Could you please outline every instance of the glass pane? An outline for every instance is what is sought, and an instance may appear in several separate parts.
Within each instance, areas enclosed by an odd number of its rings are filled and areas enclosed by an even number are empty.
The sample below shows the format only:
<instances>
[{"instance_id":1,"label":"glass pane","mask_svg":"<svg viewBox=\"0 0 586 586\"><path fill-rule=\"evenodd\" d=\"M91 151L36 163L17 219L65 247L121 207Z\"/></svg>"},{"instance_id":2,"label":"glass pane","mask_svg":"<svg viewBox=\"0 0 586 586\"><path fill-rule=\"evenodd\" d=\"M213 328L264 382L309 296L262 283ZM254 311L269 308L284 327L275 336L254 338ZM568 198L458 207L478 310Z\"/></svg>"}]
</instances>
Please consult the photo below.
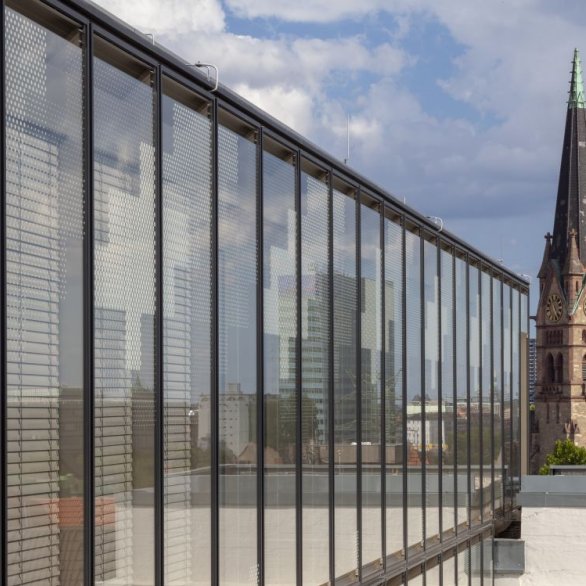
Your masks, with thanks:
<instances>
[{"instance_id":1,"label":"glass pane","mask_svg":"<svg viewBox=\"0 0 586 586\"><path fill-rule=\"evenodd\" d=\"M335 482L335 572L338 582L354 581L358 567L357 504L357 359L357 331L356 202L354 198L333 190L333 252L334 272L333 293L334 315L334 424L335 458L334 462Z\"/></svg>"},{"instance_id":2,"label":"glass pane","mask_svg":"<svg viewBox=\"0 0 586 586\"><path fill-rule=\"evenodd\" d=\"M482 444L481 409L482 401L480 385L480 305L479 270L475 267L469 266L469 320L470 392L470 445L471 519L473 524L481 521L481 501L482 497L481 486Z\"/></svg>"},{"instance_id":3,"label":"glass pane","mask_svg":"<svg viewBox=\"0 0 586 586\"><path fill-rule=\"evenodd\" d=\"M482 488L483 519L488 520L492 518L492 458L493 424L491 403L492 397L492 383L491 376L492 372L491 335L491 278L487 273L481 272L481 311L482 315L481 332L482 397L481 413L482 433Z\"/></svg>"},{"instance_id":4,"label":"glass pane","mask_svg":"<svg viewBox=\"0 0 586 586\"><path fill-rule=\"evenodd\" d=\"M444 558L442 562L442 586L456 586L457 582L456 571L456 558L457 557L453 556L448 558ZM439 586L439 582L438 585L431 585L434 586Z\"/></svg>"},{"instance_id":5,"label":"glass pane","mask_svg":"<svg viewBox=\"0 0 586 586\"><path fill-rule=\"evenodd\" d=\"M483 540L482 544L483 562L482 574L483 578L483 584L486 586L492 586L493 582L493 539L490 537L488 537Z\"/></svg>"},{"instance_id":6,"label":"glass pane","mask_svg":"<svg viewBox=\"0 0 586 586\"><path fill-rule=\"evenodd\" d=\"M457 523L459 527L468 521L468 474L469 470L468 455L468 382L467 335L467 270L465 261L456 257L455 285L456 289L456 389L457 394L456 415L456 442L457 492L456 496L457 502Z\"/></svg>"},{"instance_id":7,"label":"glass pane","mask_svg":"<svg viewBox=\"0 0 586 586\"><path fill-rule=\"evenodd\" d=\"M470 549L470 562L471 566L470 579L470 586L482 586L482 568L483 564L482 555L482 540L472 545Z\"/></svg>"},{"instance_id":8,"label":"glass pane","mask_svg":"<svg viewBox=\"0 0 586 586\"><path fill-rule=\"evenodd\" d=\"M361 205L361 357L362 455L362 523L361 532L363 576L367 576L382 569L380 562L382 557L381 434L381 343L382 309L380 216L378 210Z\"/></svg>"},{"instance_id":9,"label":"glass pane","mask_svg":"<svg viewBox=\"0 0 586 586\"><path fill-rule=\"evenodd\" d=\"M421 328L422 324L421 305L422 284L421 279L421 242L419 236L411 232L406 232L405 252L406 272L406 298L407 304L406 317L407 321L406 332L407 337L405 347L407 355L407 427L406 431L407 451L408 483L407 493L408 497L407 543L408 547L423 544L422 487L423 479L422 472L423 434L423 413L422 380L421 371L422 367Z\"/></svg>"},{"instance_id":10,"label":"glass pane","mask_svg":"<svg viewBox=\"0 0 586 586\"><path fill-rule=\"evenodd\" d=\"M441 582L441 577L440 579L441 571L441 565L438 563L431 568L427 568L425 575L425 586L440 586Z\"/></svg>"},{"instance_id":11,"label":"glass pane","mask_svg":"<svg viewBox=\"0 0 586 586\"><path fill-rule=\"evenodd\" d=\"M512 289L512 369L511 408L512 430L511 453L511 467L512 493L513 505L515 500L520 481L519 475L520 471L520 408L519 402L520 398L520 345L521 341L520 322L520 294L518 290Z\"/></svg>"},{"instance_id":12,"label":"glass pane","mask_svg":"<svg viewBox=\"0 0 586 586\"><path fill-rule=\"evenodd\" d=\"M329 426L328 415L329 381L330 287L328 249L328 213L329 201L327 184L303 172L301 182L302 313L302 434L303 480L303 584L321 584L329 581L329 560L328 549L329 539L328 436Z\"/></svg>"},{"instance_id":13,"label":"glass pane","mask_svg":"<svg viewBox=\"0 0 586 586\"><path fill-rule=\"evenodd\" d=\"M386 412L385 416L386 494L386 554L402 557L403 547L403 508L404 504L403 485L403 358L404 354L403 339L403 231L401 226L385 218L384 224L385 234L385 289L384 293L385 309L385 395Z\"/></svg>"},{"instance_id":14,"label":"glass pane","mask_svg":"<svg viewBox=\"0 0 586 586\"><path fill-rule=\"evenodd\" d=\"M426 465L425 480L425 489L426 501L425 514L426 540L439 541L440 525L439 488L439 451L441 443L441 433L439 415L439 289L438 266L438 251L436 246L428 241L424 241L424 304L425 326L424 334L425 346L425 375L424 388L425 422L424 457Z\"/></svg>"},{"instance_id":15,"label":"glass pane","mask_svg":"<svg viewBox=\"0 0 586 586\"><path fill-rule=\"evenodd\" d=\"M6 164L6 231L4 244L6 255L6 398L7 416L6 427L8 459L7 465L8 573L15 584L77 585L83 581L83 310L82 289L83 285L82 248L84 227L83 214L83 56L76 33L68 41L7 7L3 16L5 20Z\"/></svg>"},{"instance_id":16,"label":"glass pane","mask_svg":"<svg viewBox=\"0 0 586 586\"><path fill-rule=\"evenodd\" d=\"M295 478L297 403L296 384L297 362L297 296L295 178L295 166L265 151L263 157L263 246L264 376L265 444L264 448L265 476L265 512L264 516L265 536L265 583L283 585L296 583L296 483Z\"/></svg>"},{"instance_id":17,"label":"glass pane","mask_svg":"<svg viewBox=\"0 0 586 586\"><path fill-rule=\"evenodd\" d=\"M512 330L511 293L511 288L507 285L503 285L503 391L504 443L503 447L504 475L505 505L505 509L510 508L512 495L511 489L512 485L511 460L512 434L511 405L512 356L512 346L511 342Z\"/></svg>"},{"instance_id":18,"label":"glass pane","mask_svg":"<svg viewBox=\"0 0 586 586\"><path fill-rule=\"evenodd\" d=\"M469 553L469 549L467 548L459 552L457 556L457 586L469 586L469 581L470 577L469 566L470 558Z\"/></svg>"},{"instance_id":19,"label":"glass pane","mask_svg":"<svg viewBox=\"0 0 586 586\"><path fill-rule=\"evenodd\" d=\"M494 399L494 415L493 419L494 431L494 508L496 518L502 516L503 508L503 431L502 372L502 281L492 278L493 304L493 369Z\"/></svg>"},{"instance_id":20,"label":"glass pane","mask_svg":"<svg viewBox=\"0 0 586 586\"><path fill-rule=\"evenodd\" d=\"M155 159L153 117L153 91L150 84L133 77L100 58L94 57L94 210L95 306L94 310L95 344L95 442L96 546L95 567L97 583L113 580L129 583L154 584L154 385L155 236Z\"/></svg>"},{"instance_id":21,"label":"glass pane","mask_svg":"<svg viewBox=\"0 0 586 586\"><path fill-rule=\"evenodd\" d=\"M199 113L194 106L164 94L162 103L163 137L163 208L164 370L164 521L164 565L167 584L209 584L211 564L210 462L211 318L211 123L207 115Z\"/></svg>"},{"instance_id":22,"label":"glass pane","mask_svg":"<svg viewBox=\"0 0 586 586\"><path fill-rule=\"evenodd\" d=\"M442 338L441 348L442 380L442 403L443 443L442 496L443 511L442 516L443 530L445 531L455 528L455 472L456 450L455 440L456 428L456 391L454 377L454 271L453 266L454 258L449 252L441 250L441 316Z\"/></svg>"},{"instance_id":23,"label":"glass pane","mask_svg":"<svg viewBox=\"0 0 586 586\"><path fill-rule=\"evenodd\" d=\"M257 467L256 416L257 407L256 330L257 252L256 225L256 144L223 126L218 127L218 268L219 390L218 408L219 414L219 570L221 583L249 583L257 574Z\"/></svg>"}]
</instances>

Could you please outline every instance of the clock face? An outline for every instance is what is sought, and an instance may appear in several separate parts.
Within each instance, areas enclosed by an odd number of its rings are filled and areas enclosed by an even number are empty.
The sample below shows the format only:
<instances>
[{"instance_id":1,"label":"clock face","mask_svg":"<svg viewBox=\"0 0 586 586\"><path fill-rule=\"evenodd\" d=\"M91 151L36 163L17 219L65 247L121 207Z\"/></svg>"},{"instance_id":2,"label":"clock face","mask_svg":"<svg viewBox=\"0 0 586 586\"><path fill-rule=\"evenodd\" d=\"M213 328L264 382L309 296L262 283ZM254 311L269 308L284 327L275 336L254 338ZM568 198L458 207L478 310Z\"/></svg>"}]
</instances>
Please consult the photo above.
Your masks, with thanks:
<instances>
[{"instance_id":1,"label":"clock face","mask_svg":"<svg viewBox=\"0 0 586 586\"><path fill-rule=\"evenodd\" d=\"M547 319L552 322L558 322L562 315L562 310L563 306L561 298L556 294L551 294L548 299L545 310L545 314Z\"/></svg>"}]
</instances>

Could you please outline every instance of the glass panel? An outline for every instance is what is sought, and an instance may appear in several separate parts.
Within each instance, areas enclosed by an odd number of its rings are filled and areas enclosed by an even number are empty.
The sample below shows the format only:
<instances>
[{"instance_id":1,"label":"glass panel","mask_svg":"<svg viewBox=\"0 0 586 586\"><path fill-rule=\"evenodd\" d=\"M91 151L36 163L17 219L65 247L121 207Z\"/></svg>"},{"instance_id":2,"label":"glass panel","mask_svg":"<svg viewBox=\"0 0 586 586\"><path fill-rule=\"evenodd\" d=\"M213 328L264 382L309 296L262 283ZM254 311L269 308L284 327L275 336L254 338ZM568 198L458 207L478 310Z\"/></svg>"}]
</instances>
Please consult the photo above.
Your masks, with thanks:
<instances>
[{"instance_id":1,"label":"glass panel","mask_svg":"<svg viewBox=\"0 0 586 586\"><path fill-rule=\"evenodd\" d=\"M465 548L457 554L457 586L469 586L469 561L470 563L469 549Z\"/></svg>"},{"instance_id":2,"label":"glass panel","mask_svg":"<svg viewBox=\"0 0 586 586\"><path fill-rule=\"evenodd\" d=\"M263 157L263 232L264 374L265 444L264 448L265 476L265 512L264 516L265 536L265 584L296 584L296 516L295 512L296 494L295 478L297 403L296 384L297 362L297 288L296 249L295 166L265 151Z\"/></svg>"},{"instance_id":3,"label":"glass panel","mask_svg":"<svg viewBox=\"0 0 586 586\"><path fill-rule=\"evenodd\" d=\"M453 554L450 558L444 558L442 562L442 586L456 586L457 582L456 569L456 558ZM439 581L438 583L430 586L439 586Z\"/></svg>"},{"instance_id":4,"label":"glass panel","mask_svg":"<svg viewBox=\"0 0 586 586\"><path fill-rule=\"evenodd\" d=\"M329 381L330 288L328 246L328 215L329 201L327 184L303 172L301 179L302 313L302 426L303 488L303 584L321 584L329 581L329 562L328 547L329 541L328 434L329 426L328 415Z\"/></svg>"},{"instance_id":5,"label":"glass panel","mask_svg":"<svg viewBox=\"0 0 586 586\"><path fill-rule=\"evenodd\" d=\"M492 586L493 582L493 541L492 537L487 537L482 541L483 563L482 575L483 577L483 584L486 586Z\"/></svg>"},{"instance_id":6,"label":"glass panel","mask_svg":"<svg viewBox=\"0 0 586 586\"><path fill-rule=\"evenodd\" d=\"M426 540L439 541L440 526L439 485L439 451L441 443L441 435L439 415L439 289L438 266L438 251L436 246L428 241L424 241L424 297L425 329L424 333L425 345L425 379L424 383L425 395L424 401L425 407L425 460L426 468L425 477L426 503L425 514Z\"/></svg>"},{"instance_id":7,"label":"glass panel","mask_svg":"<svg viewBox=\"0 0 586 586\"><path fill-rule=\"evenodd\" d=\"M449 252L442 250L440 254L441 270L441 316L442 338L441 348L442 380L442 406L443 446L442 497L443 509L442 516L443 530L445 531L455 528L455 496L454 491L456 451L455 438L456 428L455 405L456 393L454 377L454 273L453 265L455 259Z\"/></svg>"},{"instance_id":8,"label":"glass panel","mask_svg":"<svg viewBox=\"0 0 586 586\"><path fill-rule=\"evenodd\" d=\"M333 194L333 251L334 273L333 292L334 314L334 417L335 459L334 463L335 481L335 573L339 582L354 581L358 567L357 502L356 492L357 482L357 332L356 205L355 199L334 189Z\"/></svg>"},{"instance_id":9,"label":"glass panel","mask_svg":"<svg viewBox=\"0 0 586 586\"><path fill-rule=\"evenodd\" d=\"M6 110L5 128L6 148L6 228L4 244L6 256L6 353L7 461L8 568L11 584L77 585L83 581L83 299L83 130L83 57L78 34L70 30L69 41L7 7L3 16L5 20Z\"/></svg>"},{"instance_id":10,"label":"glass panel","mask_svg":"<svg viewBox=\"0 0 586 586\"><path fill-rule=\"evenodd\" d=\"M469 470L468 455L468 382L467 335L467 268L464 260L456 258L455 284L456 288L456 388L457 395L456 412L456 442L457 492L456 496L457 502L457 523L459 527L468 521L468 474Z\"/></svg>"},{"instance_id":11,"label":"glass panel","mask_svg":"<svg viewBox=\"0 0 586 586\"><path fill-rule=\"evenodd\" d=\"M469 266L469 317L470 395L470 447L471 519L473 524L481 521L481 504L482 494L481 490L482 464L482 442L481 411L482 401L480 385L480 305L479 270L475 267Z\"/></svg>"},{"instance_id":12,"label":"glass panel","mask_svg":"<svg viewBox=\"0 0 586 586\"><path fill-rule=\"evenodd\" d=\"M492 518L492 468L491 464L492 458L493 424L491 404L493 392L492 394L491 327L491 278L487 273L481 272L481 309L482 315L481 332L482 338L481 342L482 374L482 405L480 410L482 426L482 487L483 519L488 520Z\"/></svg>"},{"instance_id":13,"label":"glass panel","mask_svg":"<svg viewBox=\"0 0 586 586\"><path fill-rule=\"evenodd\" d=\"M407 357L407 428L406 432L407 450L408 484L407 494L408 498L408 518L407 522L408 536L407 543L408 547L423 543L422 489L423 415L422 379L421 374L422 365L421 330L422 321L421 308L422 284L421 279L421 242L419 236L411 232L406 232L406 243L405 260L406 264L407 332L406 347Z\"/></svg>"},{"instance_id":14,"label":"glass panel","mask_svg":"<svg viewBox=\"0 0 586 586\"><path fill-rule=\"evenodd\" d=\"M493 418L494 432L494 506L495 516L502 516L503 504L503 427L502 378L502 282L494 278L492 280L493 304L493 369L494 399L494 414Z\"/></svg>"},{"instance_id":15,"label":"glass panel","mask_svg":"<svg viewBox=\"0 0 586 586\"><path fill-rule=\"evenodd\" d=\"M385 451L386 461L386 549L387 555L403 556L403 508L404 504L403 487L403 358L404 354L403 339L403 231L401 226L385 218L384 224L385 234L385 290L384 294L385 308L385 396L386 406L385 423L386 447Z\"/></svg>"},{"instance_id":16,"label":"glass panel","mask_svg":"<svg viewBox=\"0 0 586 586\"><path fill-rule=\"evenodd\" d=\"M425 584L425 578L424 573L421 573L414 577L408 579L408 586L424 586Z\"/></svg>"},{"instance_id":17,"label":"glass panel","mask_svg":"<svg viewBox=\"0 0 586 586\"><path fill-rule=\"evenodd\" d=\"M504 403L503 407L504 427L504 442L503 449L505 504L505 508L510 508L512 495L511 490L512 483L511 462L512 428L511 411L511 379L512 373L511 362L512 358L511 354L512 350L511 340L512 330L511 299L511 288L507 285L503 285L503 391Z\"/></svg>"},{"instance_id":18,"label":"glass panel","mask_svg":"<svg viewBox=\"0 0 586 586\"><path fill-rule=\"evenodd\" d=\"M438 563L432 567L428 567L426 571L425 578L425 586L440 586L441 582L441 577L440 579L441 571L441 565Z\"/></svg>"},{"instance_id":19,"label":"glass panel","mask_svg":"<svg viewBox=\"0 0 586 586\"><path fill-rule=\"evenodd\" d=\"M256 224L256 144L223 126L218 127L218 268L219 394L218 404L219 422L219 570L221 583L249 583L257 574L257 475L256 412L257 408L256 329L257 253Z\"/></svg>"},{"instance_id":20,"label":"glass panel","mask_svg":"<svg viewBox=\"0 0 586 586\"><path fill-rule=\"evenodd\" d=\"M164 565L167 584L209 584L211 563L210 463L211 323L211 123L208 116L197 111L197 104L186 95L181 101L165 94L162 101L163 139L163 199L164 377L164 481L165 489L164 516Z\"/></svg>"},{"instance_id":21,"label":"glass panel","mask_svg":"<svg viewBox=\"0 0 586 586\"><path fill-rule=\"evenodd\" d=\"M482 540L472 545L470 549L470 562L471 566L470 579L470 586L482 586L482 568L483 564L482 555Z\"/></svg>"},{"instance_id":22,"label":"glass panel","mask_svg":"<svg viewBox=\"0 0 586 586\"><path fill-rule=\"evenodd\" d=\"M512 289L512 377L511 400L512 437L511 442L511 460L510 465L512 486L511 484L511 495L514 504L520 480L519 476L520 466L520 411L519 407L520 391L520 294L518 290Z\"/></svg>"},{"instance_id":23,"label":"glass panel","mask_svg":"<svg viewBox=\"0 0 586 586\"><path fill-rule=\"evenodd\" d=\"M95 344L95 446L96 544L95 571L98 584L113 580L125 583L154 584L154 579L154 367L155 257L155 160L153 116L153 91L149 81L150 72L143 69L141 74L146 81L141 81L102 59L94 56L94 210L95 306L94 310Z\"/></svg>"},{"instance_id":24,"label":"glass panel","mask_svg":"<svg viewBox=\"0 0 586 586\"><path fill-rule=\"evenodd\" d=\"M366 576L381 569L382 547L381 448L381 340L382 311L380 215L378 210L361 205L361 357L362 455L362 522L361 533L363 573Z\"/></svg>"}]
</instances>

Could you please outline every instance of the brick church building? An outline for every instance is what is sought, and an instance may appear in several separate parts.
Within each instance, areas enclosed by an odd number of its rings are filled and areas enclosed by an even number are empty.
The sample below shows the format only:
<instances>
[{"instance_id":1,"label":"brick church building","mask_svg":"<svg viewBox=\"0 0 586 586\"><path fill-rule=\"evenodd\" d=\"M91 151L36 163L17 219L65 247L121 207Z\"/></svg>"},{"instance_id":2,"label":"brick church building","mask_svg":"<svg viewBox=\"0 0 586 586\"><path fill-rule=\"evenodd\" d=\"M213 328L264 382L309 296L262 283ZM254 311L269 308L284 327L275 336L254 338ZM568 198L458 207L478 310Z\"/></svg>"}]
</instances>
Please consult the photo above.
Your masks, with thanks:
<instances>
[{"instance_id":1,"label":"brick church building","mask_svg":"<svg viewBox=\"0 0 586 586\"><path fill-rule=\"evenodd\" d=\"M536 318L537 356L537 372L534 419L532 429L531 468L534 473L552 450L554 441L569 438L578 445L586 445L586 205L586 114L580 57L575 49L573 62L556 206L553 234L546 234L543 260L538 275L540 291Z\"/></svg>"}]
</instances>

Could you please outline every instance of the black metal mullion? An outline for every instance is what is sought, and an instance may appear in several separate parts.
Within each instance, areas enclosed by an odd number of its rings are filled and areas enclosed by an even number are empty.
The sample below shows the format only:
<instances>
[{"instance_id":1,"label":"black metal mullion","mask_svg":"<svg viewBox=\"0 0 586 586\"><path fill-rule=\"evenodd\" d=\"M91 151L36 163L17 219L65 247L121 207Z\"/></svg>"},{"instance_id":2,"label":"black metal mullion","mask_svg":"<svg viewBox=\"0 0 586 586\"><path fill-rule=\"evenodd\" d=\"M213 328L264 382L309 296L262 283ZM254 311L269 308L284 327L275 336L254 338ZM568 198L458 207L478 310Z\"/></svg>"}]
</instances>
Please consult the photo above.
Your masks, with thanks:
<instances>
[{"instance_id":1,"label":"black metal mullion","mask_svg":"<svg viewBox=\"0 0 586 586\"><path fill-rule=\"evenodd\" d=\"M264 439L265 435L264 404L264 331L263 323L264 311L263 285L264 263L263 206L263 127L257 129L256 152L257 162L257 211L256 215L257 265L257 313L256 317L257 335L256 345L257 355L257 473L257 584L264 585Z\"/></svg>"},{"instance_id":2,"label":"black metal mullion","mask_svg":"<svg viewBox=\"0 0 586 586\"><path fill-rule=\"evenodd\" d=\"M421 492L422 534L422 540L421 545L425 548L427 547L426 498L427 493L426 488L427 471L425 454L426 448L426 433L425 429L426 417L426 413L425 400L426 396L425 357L426 347L425 322L426 320L425 309L425 243L424 232L420 228L419 232L420 278L420 371L420 386L421 408L420 412L421 438L421 454L420 458L421 470L420 486Z\"/></svg>"},{"instance_id":3,"label":"black metal mullion","mask_svg":"<svg viewBox=\"0 0 586 586\"><path fill-rule=\"evenodd\" d=\"M470 368L470 359L471 357L470 346L470 259L468 253L465 257L465 281L466 303L466 381L467 389L466 393L467 409L466 435L467 449L467 523L468 532L470 531L472 524L471 487L471 449L470 398L470 385L471 381Z\"/></svg>"},{"instance_id":4,"label":"black metal mullion","mask_svg":"<svg viewBox=\"0 0 586 586\"><path fill-rule=\"evenodd\" d=\"M509 396L510 400L509 409L510 444L509 449L509 464L510 488L509 486L511 510L513 507L513 487L512 482L513 478L512 474L513 470L513 445L514 441L513 408L513 383L514 379L513 372L513 341L513 322L514 318L513 313L513 287L509 285L509 307L510 323L509 327L510 333L510 351Z\"/></svg>"},{"instance_id":5,"label":"black metal mullion","mask_svg":"<svg viewBox=\"0 0 586 586\"><path fill-rule=\"evenodd\" d=\"M296 517L296 586L302 586L302 573L303 569L302 560L303 549L302 536L302 445L303 438L302 409L302 311L301 289L302 285L301 275L302 271L301 256L301 167L300 152L296 150L295 161L295 196L296 218L296 241L295 246L296 254L296 341L295 375L296 409L296 461L295 465L296 475L296 493L295 497Z\"/></svg>"},{"instance_id":6,"label":"black metal mullion","mask_svg":"<svg viewBox=\"0 0 586 586\"><path fill-rule=\"evenodd\" d=\"M6 339L7 335L7 323L6 306L7 298L5 284L6 268L6 126L5 89L5 10L4 1L1 0L2 12L0 27L0 40L2 51L0 58L0 208L0 317L0 465L0 562L0 582L8 585L8 572L7 535L8 531L7 512L7 424L7 379L6 375L7 359Z\"/></svg>"},{"instance_id":7,"label":"black metal mullion","mask_svg":"<svg viewBox=\"0 0 586 586\"><path fill-rule=\"evenodd\" d=\"M84 73L85 77L84 96L85 101L84 114L85 137L84 152L84 170L86 177L84 198L83 279L84 349L84 400L83 404L84 454L84 582L86 586L93 586L95 579L95 514L94 510L95 500L95 429L94 414L95 410L94 361L94 263L93 244L94 236L93 213L94 175L93 112L93 27L90 22L86 27L85 36Z\"/></svg>"},{"instance_id":8,"label":"black metal mullion","mask_svg":"<svg viewBox=\"0 0 586 586\"><path fill-rule=\"evenodd\" d=\"M443 541L443 447L444 443L443 430L443 382L442 339L442 272L441 259L442 241L438 238L437 243L437 312L438 320L437 324L438 332L438 344L437 348L438 366L437 376L438 384L438 395L437 399L438 409L438 500L439 524L439 533L440 541Z\"/></svg>"},{"instance_id":9,"label":"black metal mullion","mask_svg":"<svg viewBox=\"0 0 586 586\"><path fill-rule=\"evenodd\" d=\"M401 248L402 286L401 298L402 310L402 344L403 348L402 357L402 415L402 433L404 438L407 428L407 354L406 350L407 346L407 306L406 283L406 236L405 215L401 215L402 239ZM407 442L402 440L402 475L403 485L402 489L403 521L403 553L404 557L408 562L408 467L407 463L408 457Z\"/></svg>"},{"instance_id":10,"label":"black metal mullion","mask_svg":"<svg viewBox=\"0 0 586 586\"><path fill-rule=\"evenodd\" d=\"M381 309L381 314L380 327L379 331L381 348L380 349L380 378L381 412L380 460L381 478L381 556L383 573L386 572L387 563L386 540L386 369L385 358L386 354L385 331L386 312L385 311L385 224L384 207L382 203L378 207L380 220L379 227L380 259L381 299L380 303Z\"/></svg>"},{"instance_id":11,"label":"black metal mullion","mask_svg":"<svg viewBox=\"0 0 586 586\"><path fill-rule=\"evenodd\" d=\"M329 571L331 584L335 584L335 489L334 466L335 457L334 444L334 319L334 292L333 217L333 180L332 169L329 169L328 178L328 244L329 288L329 321L328 325L329 333L328 359L329 363L328 376L328 428L327 432L328 438L328 498L329 508L328 512L329 526Z\"/></svg>"},{"instance_id":12,"label":"black metal mullion","mask_svg":"<svg viewBox=\"0 0 586 586\"><path fill-rule=\"evenodd\" d=\"M492 275L491 275L489 280L490 286L490 291L489 300L490 306L489 310L490 322L490 400L490 419L491 423L490 436L490 451L491 483L491 519L494 520L495 514L495 434L495 418L494 400L495 396L494 373L494 287Z\"/></svg>"},{"instance_id":13,"label":"black metal mullion","mask_svg":"<svg viewBox=\"0 0 586 586\"><path fill-rule=\"evenodd\" d=\"M218 285L218 247L219 243L218 228L218 184L219 180L218 161L218 111L217 102L214 98L211 103L212 135L212 171L211 258L211 374L210 423L211 447L211 528L211 570L212 586L217 586L219 582L219 331L218 314L219 310Z\"/></svg>"},{"instance_id":14,"label":"black metal mullion","mask_svg":"<svg viewBox=\"0 0 586 586\"><path fill-rule=\"evenodd\" d=\"M164 421L163 412L164 406L163 341L163 215L162 178L163 161L162 154L162 82L160 66L156 66L154 72L154 133L156 156L155 228L156 256L155 278L156 304L154 349L155 365L155 395L154 399L155 421L154 446L155 451L154 466L155 473L154 486L154 510L155 532L154 545L155 585L160 586L164 585L164 438L163 425Z\"/></svg>"},{"instance_id":15,"label":"black metal mullion","mask_svg":"<svg viewBox=\"0 0 586 586\"><path fill-rule=\"evenodd\" d=\"M357 443L356 461L357 463L357 496L356 500L357 510L357 560L358 580L361 581L363 573L362 570L362 362L361 358L362 354L362 302L361 261L361 193L359 189L356 198L356 205L355 209L356 217L356 277L357 289L356 302L357 306L356 327L357 349L356 364L357 372L356 379L357 383L356 394L356 410Z\"/></svg>"},{"instance_id":16,"label":"black metal mullion","mask_svg":"<svg viewBox=\"0 0 586 586\"><path fill-rule=\"evenodd\" d=\"M483 357L483 304L482 281L482 268L479 264L478 271L477 287L478 293L477 297L478 303L478 356L479 360L478 387L479 435L478 447L479 451L479 472L480 484L479 507L480 523L482 524L484 517L484 462L483 449L484 445L483 436L483 410L484 400L483 377L484 370Z\"/></svg>"},{"instance_id":17,"label":"black metal mullion","mask_svg":"<svg viewBox=\"0 0 586 586\"><path fill-rule=\"evenodd\" d=\"M451 286L452 292L452 306L451 308L452 320L452 394L453 442L453 510L454 534L457 535L458 521L458 439L458 425L457 417L458 413L457 409L458 395L457 364L458 353L457 338L457 324L456 297L457 293L456 282L456 258L455 251L452 247L451 252L452 278Z\"/></svg>"}]
</instances>

